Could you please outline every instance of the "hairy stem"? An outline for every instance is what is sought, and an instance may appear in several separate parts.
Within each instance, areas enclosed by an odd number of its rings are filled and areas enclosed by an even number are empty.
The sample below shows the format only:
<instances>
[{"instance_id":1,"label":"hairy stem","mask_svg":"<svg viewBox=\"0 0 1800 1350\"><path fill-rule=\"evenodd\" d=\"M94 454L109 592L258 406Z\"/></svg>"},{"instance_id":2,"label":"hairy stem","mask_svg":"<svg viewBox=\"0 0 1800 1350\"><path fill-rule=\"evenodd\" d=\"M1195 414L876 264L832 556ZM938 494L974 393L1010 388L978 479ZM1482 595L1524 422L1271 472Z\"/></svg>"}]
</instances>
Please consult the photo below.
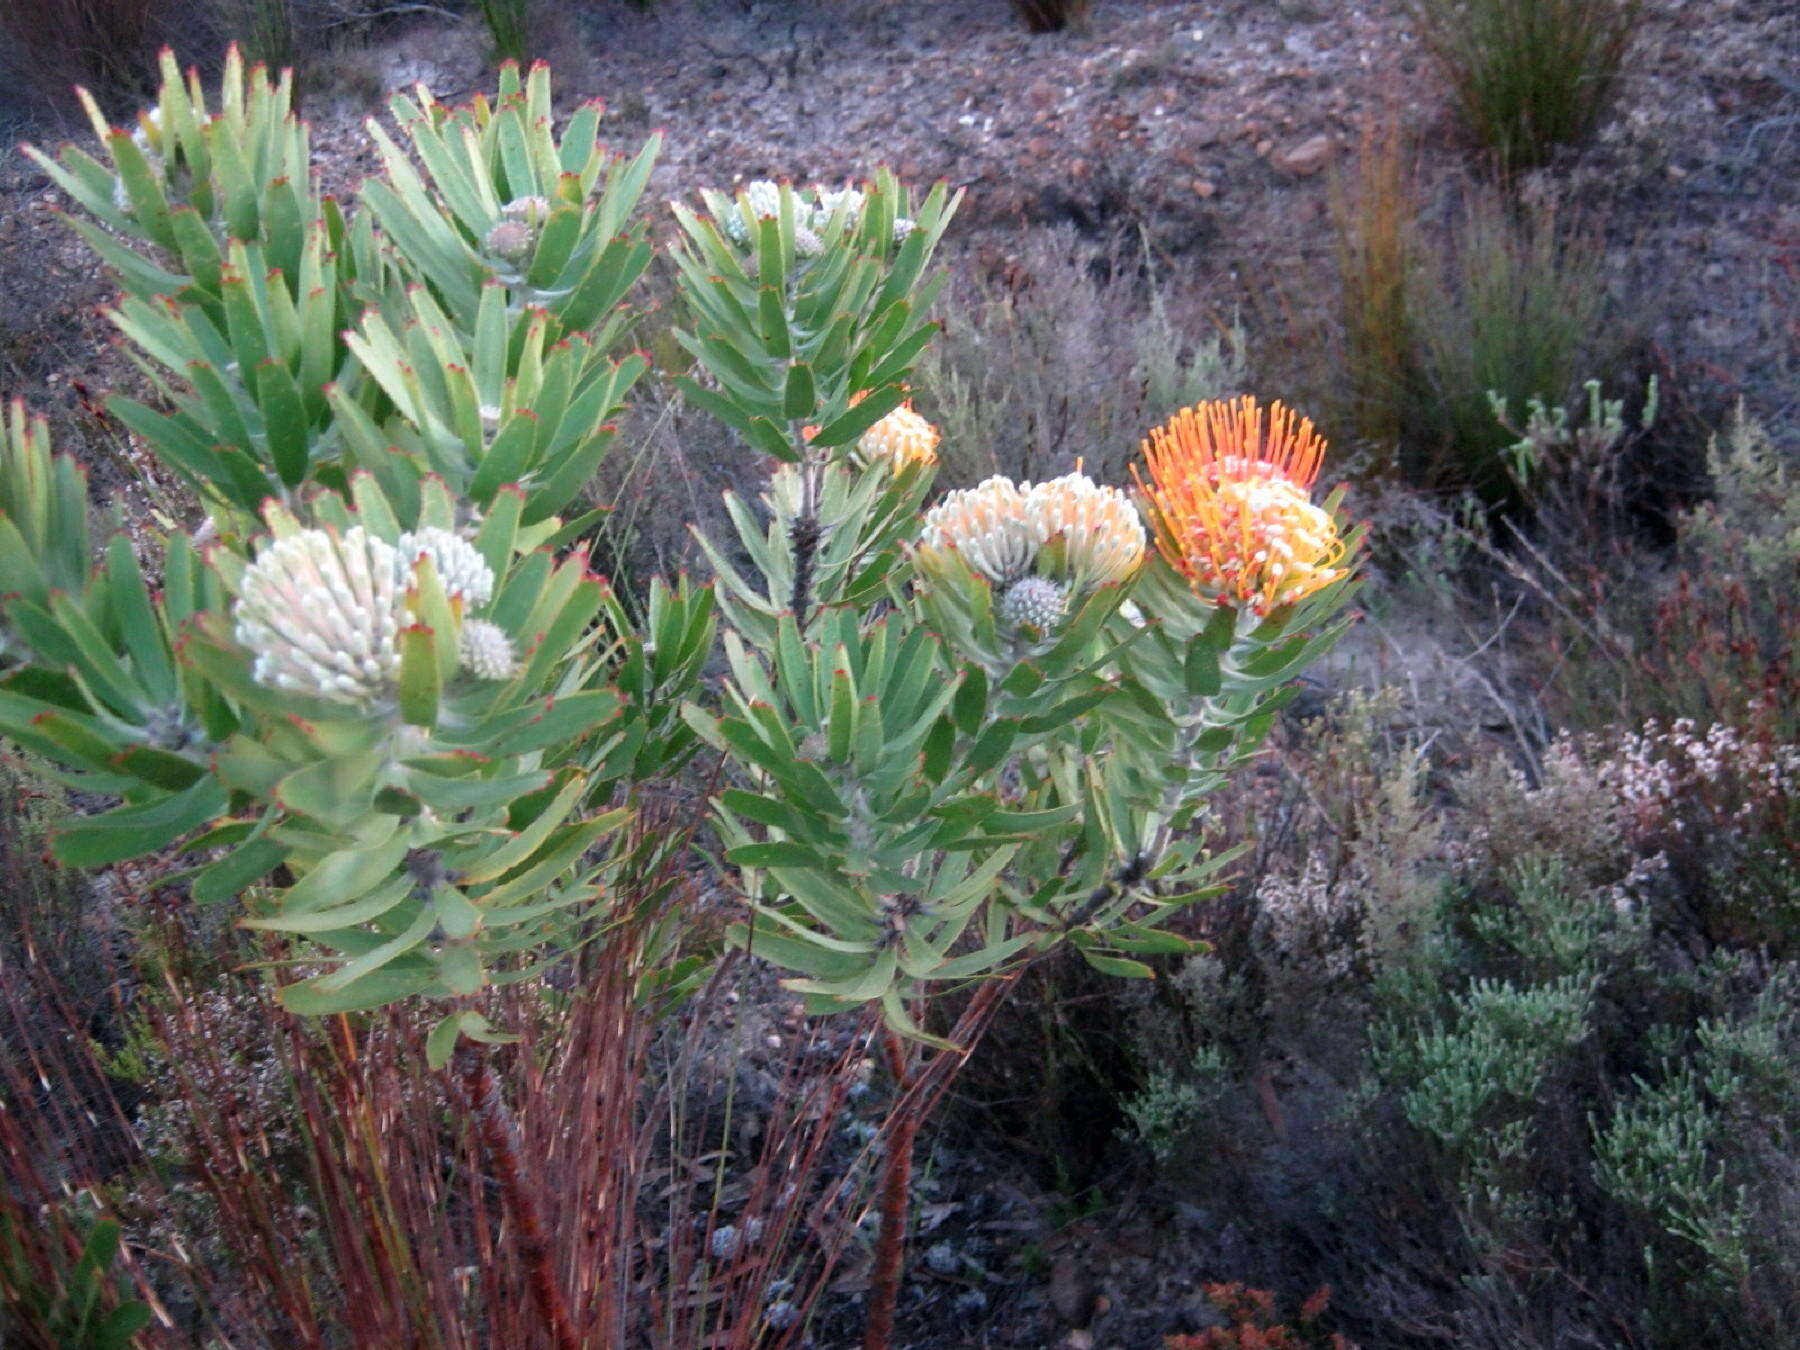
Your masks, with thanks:
<instances>
[{"instance_id":1,"label":"hairy stem","mask_svg":"<svg viewBox=\"0 0 1800 1350\"><path fill-rule=\"evenodd\" d=\"M797 435L797 443L802 452L802 472L803 496L801 513L789 526L789 540L793 555L794 567L789 606L799 630L804 633L811 601L817 552L823 533L819 517L819 480L823 465L802 435Z\"/></svg>"},{"instance_id":2,"label":"hairy stem","mask_svg":"<svg viewBox=\"0 0 1800 1350\"><path fill-rule=\"evenodd\" d=\"M457 1050L454 1061L455 1081L502 1195L505 1212L515 1229L533 1298L557 1350L578 1350L578 1338L553 1268L552 1250L538 1197L532 1188L521 1157L520 1137L515 1119L503 1099L486 1047L465 1044Z\"/></svg>"},{"instance_id":3,"label":"hairy stem","mask_svg":"<svg viewBox=\"0 0 1800 1350\"><path fill-rule=\"evenodd\" d=\"M864 1330L864 1350L890 1350L904 1262L904 1248L910 1208L910 1185L917 1137L925 1102L910 1091L913 1085L908 1067L911 1056L895 1031L885 1030L884 1045L897 1092L896 1117L887 1141L880 1195L880 1225L871 1279L871 1300Z\"/></svg>"},{"instance_id":4,"label":"hairy stem","mask_svg":"<svg viewBox=\"0 0 1800 1350\"><path fill-rule=\"evenodd\" d=\"M923 1122L932 1115L984 1031L1004 994L1013 986L1013 976L988 979L975 991L951 1032L952 1047L938 1051L921 1067L917 1062L918 1047L887 1027L882 1030L882 1048L895 1084L896 1099L890 1121L880 1194L881 1220L871 1278L869 1309L865 1321L863 1350L892 1350L893 1329L904 1266L905 1239L909 1222L911 1178L918 1134Z\"/></svg>"}]
</instances>

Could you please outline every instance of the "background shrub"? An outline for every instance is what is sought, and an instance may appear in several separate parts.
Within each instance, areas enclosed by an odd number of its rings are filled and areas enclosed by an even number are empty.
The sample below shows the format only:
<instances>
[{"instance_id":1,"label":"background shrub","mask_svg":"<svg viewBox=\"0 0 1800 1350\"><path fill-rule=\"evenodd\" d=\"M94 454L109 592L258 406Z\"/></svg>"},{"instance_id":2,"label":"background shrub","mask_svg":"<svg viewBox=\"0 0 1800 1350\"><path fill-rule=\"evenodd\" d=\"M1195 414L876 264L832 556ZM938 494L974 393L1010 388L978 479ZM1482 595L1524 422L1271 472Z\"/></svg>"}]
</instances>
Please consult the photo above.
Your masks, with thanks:
<instances>
[{"instance_id":1,"label":"background shrub","mask_svg":"<svg viewBox=\"0 0 1800 1350\"><path fill-rule=\"evenodd\" d=\"M1800 751L1758 749L1746 732L1684 725L1559 740L1531 777L1491 753L1438 778L1430 795L1405 784L1416 756L1369 731L1410 710L1389 699L1340 709L1283 744L1283 763L1302 780L1294 795L1264 791L1242 804L1266 822L1239 920L1228 906L1208 914L1215 953L1189 959L1171 985L1190 1011L1185 1042L1160 1009L1140 1010L1136 1023L1149 1074L1125 1111L1177 1197L1258 1236L1250 1252L1203 1248L1194 1263L1294 1292L1330 1278L1349 1334L1370 1344L1413 1345L1410 1328L1438 1326L1460 1346L1756 1346L1793 1337L1796 1325L1793 1135L1796 1103L1792 874L1775 865L1796 847L1787 791ZM1418 838L1395 803L1410 801L1436 824L1407 867L1333 866L1371 834ZM1437 888L1422 914L1418 886Z\"/></svg>"},{"instance_id":2,"label":"background shrub","mask_svg":"<svg viewBox=\"0 0 1800 1350\"><path fill-rule=\"evenodd\" d=\"M1512 416L1522 420L1531 398L1562 404L1582 376L1593 373L1605 340L1606 301L1594 237L1558 218L1552 210L1515 207L1492 189L1471 188L1444 242L1415 273L1415 290L1405 309L1418 323L1418 354L1423 374L1423 416L1413 423L1421 457L1420 480L1440 486L1471 487L1490 506L1516 505L1520 500L1519 474L1502 453L1519 438L1496 419L1494 394Z\"/></svg>"},{"instance_id":3,"label":"background shrub","mask_svg":"<svg viewBox=\"0 0 1800 1350\"><path fill-rule=\"evenodd\" d=\"M103 99L124 99L145 93L154 67L155 50L164 37L166 21L175 17L167 0L12 0L0 9L0 30L12 50L16 77L34 85L47 105L64 109L73 107L72 87L80 83Z\"/></svg>"},{"instance_id":4,"label":"background shrub","mask_svg":"<svg viewBox=\"0 0 1800 1350\"><path fill-rule=\"evenodd\" d=\"M1414 182L1407 141L1394 111L1366 120L1352 174L1334 176L1331 199L1341 285L1340 311L1345 340L1345 387L1339 402L1343 418L1370 447L1376 469L1397 469L1400 444L1417 404L1418 359L1413 347L1416 337L1411 308L1418 249L1416 216L1419 193Z\"/></svg>"},{"instance_id":5,"label":"background shrub","mask_svg":"<svg viewBox=\"0 0 1800 1350\"><path fill-rule=\"evenodd\" d=\"M955 274L940 303L946 330L920 363L920 408L943 429L940 451L947 481L960 486L996 473L1039 480L1067 471L1080 459L1096 478L1123 482L1144 430L1184 406L1246 392L1250 383L1245 336L1238 324L1222 322L1153 274L1134 277L1128 257L1106 257L1086 266L1070 263L1077 246L1071 231L1045 231L1032 236L1004 268L969 267ZM1139 304L1122 302L1136 290Z\"/></svg>"},{"instance_id":6,"label":"background shrub","mask_svg":"<svg viewBox=\"0 0 1800 1350\"><path fill-rule=\"evenodd\" d=\"M477 0L478 10L489 35L496 60L525 61L532 55L538 17L536 0Z\"/></svg>"},{"instance_id":7,"label":"background shrub","mask_svg":"<svg viewBox=\"0 0 1800 1350\"><path fill-rule=\"evenodd\" d=\"M1579 142L1593 131L1607 108L1641 18L1641 0L1405 0L1404 7L1426 48L1450 84L1465 125L1493 155L1504 174L1543 163L1557 145Z\"/></svg>"},{"instance_id":8,"label":"background shrub","mask_svg":"<svg viewBox=\"0 0 1800 1350\"><path fill-rule=\"evenodd\" d=\"M1030 32L1041 33L1060 31L1085 20L1091 8L1091 0L1012 0L1013 5Z\"/></svg>"},{"instance_id":9,"label":"background shrub","mask_svg":"<svg viewBox=\"0 0 1800 1350\"><path fill-rule=\"evenodd\" d=\"M322 16L303 0L219 0L221 26L239 44L248 60L274 68L302 66L312 44L303 42L302 29L316 23Z\"/></svg>"}]
</instances>

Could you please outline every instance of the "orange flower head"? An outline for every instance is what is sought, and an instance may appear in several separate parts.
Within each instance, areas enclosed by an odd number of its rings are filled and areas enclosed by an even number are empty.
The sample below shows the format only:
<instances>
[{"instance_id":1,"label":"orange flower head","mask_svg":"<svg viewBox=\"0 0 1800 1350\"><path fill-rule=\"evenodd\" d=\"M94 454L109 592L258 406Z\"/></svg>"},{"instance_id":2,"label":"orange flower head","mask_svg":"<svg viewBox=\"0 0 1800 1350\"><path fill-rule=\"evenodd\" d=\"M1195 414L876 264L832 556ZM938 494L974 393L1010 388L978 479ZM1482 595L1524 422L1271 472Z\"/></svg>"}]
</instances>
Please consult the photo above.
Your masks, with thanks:
<instances>
[{"instance_id":1,"label":"orange flower head","mask_svg":"<svg viewBox=\"0 0 1800 1350\"><path fill-rule=\"evenodd\" d=\"M867 430L858 441L858 456L864 464L886 463L895 474L914 464L927 466L936 463L939 432L931 423L913 409L909 400L887 414Z\"/></svg>"},{"instance_id":2,"label":"orange flower head","mask_svg":"<svg viewBox=\"0 0 1800 1350\"><path fill-rule=\"evenodd\" d=\"M1151 481L1136 477L1147 499L1157 545L1166 560L1191 581L1197 592L1262 614L1296 602L1342 577L1344 546L1333 518L1310 500L1310 490L1320 471L1324 444L1311 423L1276 401L1265 410L1247 395L1239 400L1206 402L1181 411L1167 424L1152 431L1143 447Z\"/></svg>"}]
</instances>

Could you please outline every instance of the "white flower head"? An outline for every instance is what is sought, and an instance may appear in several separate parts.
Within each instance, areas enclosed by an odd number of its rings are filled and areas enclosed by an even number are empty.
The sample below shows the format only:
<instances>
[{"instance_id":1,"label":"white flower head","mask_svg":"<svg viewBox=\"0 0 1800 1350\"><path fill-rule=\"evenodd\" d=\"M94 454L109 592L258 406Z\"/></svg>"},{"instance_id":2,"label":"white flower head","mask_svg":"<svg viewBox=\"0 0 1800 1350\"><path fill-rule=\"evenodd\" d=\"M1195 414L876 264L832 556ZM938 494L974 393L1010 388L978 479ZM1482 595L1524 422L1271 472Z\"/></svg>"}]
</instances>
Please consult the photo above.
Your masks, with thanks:
<instances>
[{"instance_id":1,"label":"white flower head","mask_svg":"<svg viewBox=\"0 0 1800 1350\"><path fill-rule=\"evenodd\" d=\"M807 259L816 257L823 252L824 243L820 235L813 229L804 225L796 225L794 243L796 256Z\"/></svg>"},{"instance_id":2,"label":"white flower head","mask_svg":"<svg viewBox=\"0 0 1800 1350\"><path fill-rule=\"evenodd\" d=\"M1145 551L1145 534L1139 515L1122 491L1097 485L1078 471L1037 485L993 477L974 488L951 492L926 514L920 544L921 560L930 568L946 550L956 550L968 567L998 587L1009 586L1034 571L1087 588L1123 580L1136 569Z\"/></svg>"},{"instance_id":3,"label":"white flower head","mask_svg":"<svg viewBox=\"0 0 1800 1350\"><path fill-rule=\"evenodd\" d=\"M436 527L426 527L401 536L398 544L399 554L408 574L421 556L430 557L447 598L462 601L466 609L478 609L492 598L495 577L487 562L471 542L452 531Z\"/></svg>"},{"instance_id":4,"label":"white flower head","mask_svg":"<svg viewBox=\"0 0 1800 1350\"><path fill-rule=\"evenodd\" d=\"M921 560L930 566L948 553L959 555L968 568L995 585L1009 585L1029 572L1038 547L1036 532L1025 511L1025 496L1011 480L995 475L973 488L952 491L926 513L919 545Z\"/></svg>"},{"instance_id":5,"label":"white flower head","mask_svg":"<svg viewBox=\"0 0 1800 1350\"><path fill-rule=\"evenodd\" d=\"M255 655L253 677L266 687L338 702L367 705L389 694L401 666L397 638L407 619L403 563L395 548L357 526L340 535L321 529L304 530L271 543L245 572L235 611L237 639Z\"/></svg>"},{"instance_id":6,"label":"white flower head","mask_svg":"<svg viewBox=\"0 0 1800 1350\"><path fill-rule=\"evenodd\" d=\"M1026 511L1054 572L1075 578L1082 586L1099 586L1123 580L1137 568L1145 552L1146 537L1141 518L1128 497L1117 488L1095 484L1086 474L1077 471L1040 484L1023 486Z\"/></svg>"},{"instance_id":7,"label":"white flower head","mask_svg":"<svg viewBox=\"0 0 1800 1350\"><path fill-rule=\"evenodd\" d=\"M841 209L845 209L852 218L859 216L865 203L865 193L849 184L840 189L829 189L821 185L814 188L815 202L815 222L820 229Z\"/></svg>"},{"instance_id":8,"label":"white flower head","mask_svg":"<svg viewBox=\"0 0 1800 1350\"><path fill-rule=\"evenodd\" d=\"M769 180L754 180L739 193L753 219L778 217L780 213L781 195L779 184ZM749 242L751 235L750 227L744 221L742 212L735 205L723 221L726 234L736 243L743 245Z\"/></svg>"}]
</instances>

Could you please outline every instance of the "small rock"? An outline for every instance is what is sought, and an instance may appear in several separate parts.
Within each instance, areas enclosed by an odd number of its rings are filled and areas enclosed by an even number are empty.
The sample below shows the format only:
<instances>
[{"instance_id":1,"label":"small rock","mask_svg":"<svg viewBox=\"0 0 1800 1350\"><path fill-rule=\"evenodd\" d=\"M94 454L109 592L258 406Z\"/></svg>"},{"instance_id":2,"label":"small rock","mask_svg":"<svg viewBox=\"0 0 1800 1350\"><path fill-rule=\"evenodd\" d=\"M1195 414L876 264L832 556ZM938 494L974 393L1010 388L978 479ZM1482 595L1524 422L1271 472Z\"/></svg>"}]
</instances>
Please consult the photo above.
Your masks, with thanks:
<instances>
[{"instance_id":1,"label":"small rock","mask_svg":"<svg viewBox=\"0 0 1800 1350\"><path fill-rule=\"evenodd\" d=\"M1091 1275L1070 1256L1058 1257L1053 1266L1050 1281L1050 1301L1065 1323L1076 1329L1086 1329L1096 1313L1097 1293Z\"/></svg>"},{"instance_id":2,"label":"small rock","mask_svg":"<svg viewBox=\"0 0 1800 1350\"><path fill-rule=\"evenodd\" d=\"M1196 178L1191 185L1195 194L1203 199L1211 198L1217 191L1217 184L1202 178Z\"/></svg>"},{"instance_id":3,"label":"small rock","mask_svg":"<svg viewBox=\"0 0 1800 1350\"><path fill-rule=\"evenodd\" d=\"M1306 139L1282 151L1273 158L1273 164L1280 171L1297 176L1309 176L1318 172L1330 159L1336 146L1328 135L1319 134Z\"/></svg>"},{"instance_id":4,"label":"small rock","mask_svg":"<svg viewBox=\"0 0 1800 1350\"><path fill-rule=\"evenodd\" d=\"M985 1293L978 1289L969 1289L959 1294L954 1301L953 1306L956 1313L963 1317L975 1317L985 1312L988 1307L988 1299Z\"/></svg>"}]
</instances>

